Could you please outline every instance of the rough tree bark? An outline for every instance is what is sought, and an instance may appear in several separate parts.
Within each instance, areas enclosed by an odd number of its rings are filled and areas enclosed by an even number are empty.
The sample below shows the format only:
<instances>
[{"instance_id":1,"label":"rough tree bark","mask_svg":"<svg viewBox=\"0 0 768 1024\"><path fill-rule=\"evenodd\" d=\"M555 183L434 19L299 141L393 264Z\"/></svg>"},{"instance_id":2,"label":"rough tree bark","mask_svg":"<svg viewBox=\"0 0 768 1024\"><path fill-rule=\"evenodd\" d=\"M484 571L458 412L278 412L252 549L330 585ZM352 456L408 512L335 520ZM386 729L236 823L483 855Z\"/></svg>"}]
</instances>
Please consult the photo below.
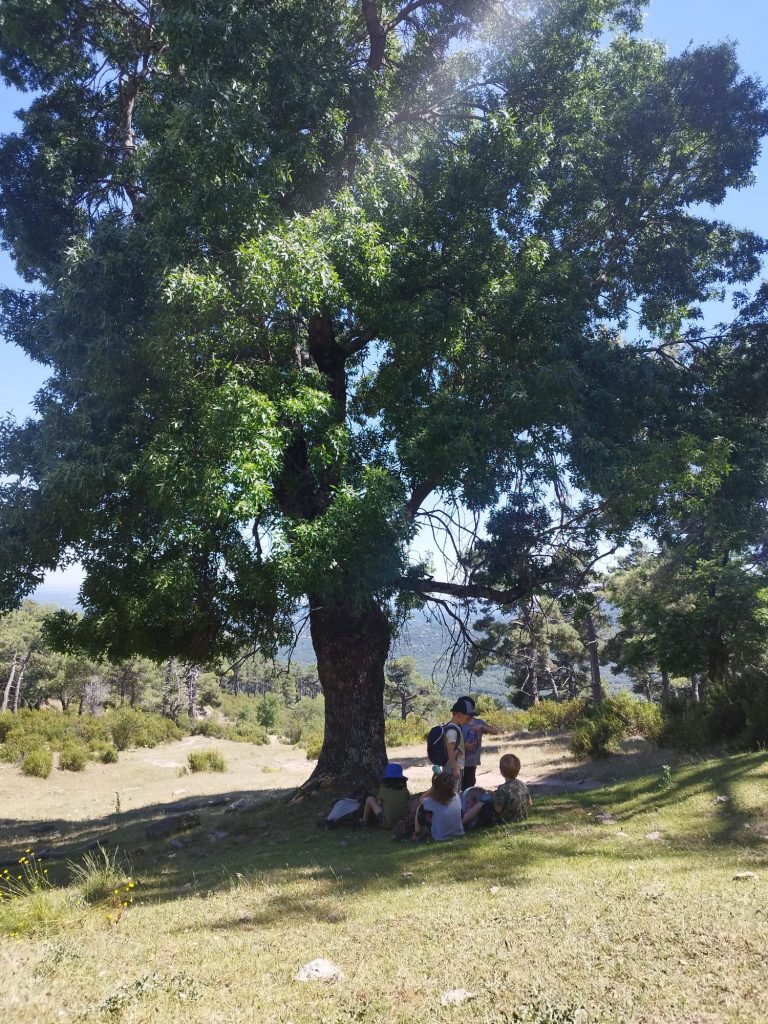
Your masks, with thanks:
<instances>
[{"instance_id":1,"label":"rough tree bark","mask_svg":"<svg viewBox=\"0 0 768 1024\"><path fill-rule=\"evenodd\" d=\"M325 699L325 732L322 750L316 768L303 788L311 790L327 783L356 786L376 784L387 761L384 737L384 669L391 642L392 629L385 611L373 600L363 609L323 605L318 598L310 596L310 627L320 680Z\"/></svg>"},{"instance_id":2,"label":"rough tree bark","mask_svg":"<svg viewBox=\"0 0 768 1024\"><path fill-rule=\"evenodd\" d=\"M600 670L597 635L591 611L587 611L585 617L585 623L587 635L587 648L590 665L591 689L591 699L597 705L603 698L603 691Z\"/></svg>"}]
</instances>

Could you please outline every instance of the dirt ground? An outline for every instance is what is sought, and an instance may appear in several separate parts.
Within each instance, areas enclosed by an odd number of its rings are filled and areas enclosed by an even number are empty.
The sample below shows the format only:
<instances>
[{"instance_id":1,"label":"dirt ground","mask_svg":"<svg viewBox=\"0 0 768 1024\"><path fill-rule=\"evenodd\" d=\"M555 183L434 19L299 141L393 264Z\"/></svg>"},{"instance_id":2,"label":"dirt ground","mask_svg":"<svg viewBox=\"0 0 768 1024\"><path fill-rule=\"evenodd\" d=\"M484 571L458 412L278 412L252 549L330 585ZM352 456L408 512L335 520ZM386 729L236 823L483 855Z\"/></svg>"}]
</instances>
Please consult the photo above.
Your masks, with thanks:
<instances>
[{"instance_id":1,"label":"dirt ground","mask_svg":"<svg viewBox=\"0 0 768 1024\"><path fill-rule=\"evenodd\" d=\"M17 765L0 764L0 843L9 839L20 822L79 822L106 817L118 811L136 811L145 807L181 802L198 797L224 793L248 796L289 791L304 782L315 764L307 759L303 749L274 740L266 747L195 736L149 749L141 748L122 752L116 765L90 763L81 774L57 770L46 780L22 775ZM477 785L495 787L502 781L497 767L501 753L516 752L523 762L521 777L536 792L558 792L597 788L627 776L628 766L635 775L661 768L670 752L649 749L640 741L627 741L625 754L599 763L577 763L568 752L568 736L503 735L484 745L483 761L477 773ZM412 793L428 788L431 772L422 743L390 750L390 759L403 764ZM221 751L229 769L224 773L184 773L189 751L211 749Z\"/></svg>"}]
</instances>

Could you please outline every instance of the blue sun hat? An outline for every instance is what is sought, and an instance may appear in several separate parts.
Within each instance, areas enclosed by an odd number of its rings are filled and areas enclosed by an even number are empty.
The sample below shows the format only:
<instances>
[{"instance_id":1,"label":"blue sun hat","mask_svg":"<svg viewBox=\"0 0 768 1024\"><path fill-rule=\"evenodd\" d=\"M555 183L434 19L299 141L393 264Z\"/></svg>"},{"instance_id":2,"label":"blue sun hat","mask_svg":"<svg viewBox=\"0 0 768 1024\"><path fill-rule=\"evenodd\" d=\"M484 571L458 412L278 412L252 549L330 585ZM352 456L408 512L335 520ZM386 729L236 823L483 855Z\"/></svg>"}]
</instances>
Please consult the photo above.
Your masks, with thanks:
<instances>
[{"instance_id":1,"label":"blue sun hat","mask_svg":"<svg viewBox=\"0 0 768 1024\"><path fill-rule=\"evenodd\" d=\"M389 763L385 769L382 778L385 779L400 779L407 780L403 773L402 765L398 763Z\"/></svg>"}]
</instances>

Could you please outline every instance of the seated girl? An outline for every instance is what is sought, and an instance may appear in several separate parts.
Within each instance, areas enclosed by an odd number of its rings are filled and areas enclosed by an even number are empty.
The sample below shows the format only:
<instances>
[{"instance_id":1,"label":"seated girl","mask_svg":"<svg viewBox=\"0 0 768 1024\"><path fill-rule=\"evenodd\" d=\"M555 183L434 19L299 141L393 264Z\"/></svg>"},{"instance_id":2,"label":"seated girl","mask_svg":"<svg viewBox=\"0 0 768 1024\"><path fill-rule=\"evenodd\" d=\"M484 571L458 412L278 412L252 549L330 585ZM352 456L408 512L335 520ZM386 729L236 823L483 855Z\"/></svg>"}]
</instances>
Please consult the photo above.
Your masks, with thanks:
<instances>
[{"instance_id":1,"label":"seated girl","mask_svg":"<svg viewBox=\"0 0 768 1024\"><path fill-rule=\"evenodd\" d=\"M410 796L407 786L407 778L403 774L402 765L390 762L385 769L380 787L376 796L368 796L364 805L361 824L366 827L374 821L382 828L393 829L396 824L407 816Z\"/></svg>"},{"instance_id":2,"label":"seated girl","mask_svg":"<svg viewBox=\"0 0 768 1024\"><path fill-rule=\"evenodd\" d=\"M419 841L428 831L434 840L441 841L463 836L462 812L461 799L456 792L454 776L447 771L433 777L431 789L420 798L416 816L414 834L411 841Z\"/></svg>"}]
</instances>

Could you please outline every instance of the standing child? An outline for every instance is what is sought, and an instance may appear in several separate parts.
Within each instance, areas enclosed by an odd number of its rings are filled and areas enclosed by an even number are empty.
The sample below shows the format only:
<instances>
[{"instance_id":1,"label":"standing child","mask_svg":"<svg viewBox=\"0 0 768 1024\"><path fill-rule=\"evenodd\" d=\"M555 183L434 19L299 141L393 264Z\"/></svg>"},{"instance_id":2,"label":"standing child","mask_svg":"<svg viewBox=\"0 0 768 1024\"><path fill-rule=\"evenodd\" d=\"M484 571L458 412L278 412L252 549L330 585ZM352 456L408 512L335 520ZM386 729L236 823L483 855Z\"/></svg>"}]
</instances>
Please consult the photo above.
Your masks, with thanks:
<instances>
[{"instance_id":1,"label":"standing child","mask_svg":"<svg viewBox=\"0 0 768 1024\"><path fill-rule=\"evenodd\" d=\"M498 735L501 730L474 715L475 707L473 699L469 697L464 697L460 700L472 703L473 717L468 723L462 726L462 731L464 743L465 762L462 777L462 793L476 785L476 772L481 762L481 755L482 739L484 735Z\"/></svg>"},{"instance_id":2,"label":"standing child","mask_svg":"<svg viewBox=\"0 0 768 1024\"><path fill-rule=\"evenodd\" d=\"M531 800L527 786L517 778L521 768L520 758L513 754L506 754L500 758L499 769L505 780L503 784L499 786L494 795L494 809L499 818L504 822L513 822L527 819L531 804Z\"/></svg>"},{"instance_id":3,"label":"standing child","mask_svg":"<svg viewBox=\"0 0 768 1024\"><path fill-rule=\"evenodd\" d=\"M474 715L474 705L471 699L462 697L457 700L451 708L452 716L450 722L443 726L432 729L428 738L428 754L432 759L433 766L441 766L443 774L448 774L453 778L455 789L459 789L464 768L464 742L462 728L470 722Z\"/></svg>"},{"instance_id":4,"label":"standing child","mask_svg":"<svg viewBox=\"0 0 768 1024\"><path fill-rule=\"evenodd\" d=\"M382 828L393 829L396 824L407 817L410 794L407 787L407 778L403 774L403 767L397 763L390 763L386 767L382 777L381 785L376 796L367 796L363 810L361 825L366 826L374 819Z\"/></svg>"},{"instance_id":5,"label":"standing child","mask_svg":"<svg viewBox=\"0 0 768 1024\"><path fill-rule=\"evenodd\" d=\"M431 833L432 838L437 841L444 841L464 835L461 800L455 788L454 777L449 773L445 772L433 777L431 789L420 798L420 805L417 811L413 841L418 841L427 830Z\"/></svg>"}]
</instances>

